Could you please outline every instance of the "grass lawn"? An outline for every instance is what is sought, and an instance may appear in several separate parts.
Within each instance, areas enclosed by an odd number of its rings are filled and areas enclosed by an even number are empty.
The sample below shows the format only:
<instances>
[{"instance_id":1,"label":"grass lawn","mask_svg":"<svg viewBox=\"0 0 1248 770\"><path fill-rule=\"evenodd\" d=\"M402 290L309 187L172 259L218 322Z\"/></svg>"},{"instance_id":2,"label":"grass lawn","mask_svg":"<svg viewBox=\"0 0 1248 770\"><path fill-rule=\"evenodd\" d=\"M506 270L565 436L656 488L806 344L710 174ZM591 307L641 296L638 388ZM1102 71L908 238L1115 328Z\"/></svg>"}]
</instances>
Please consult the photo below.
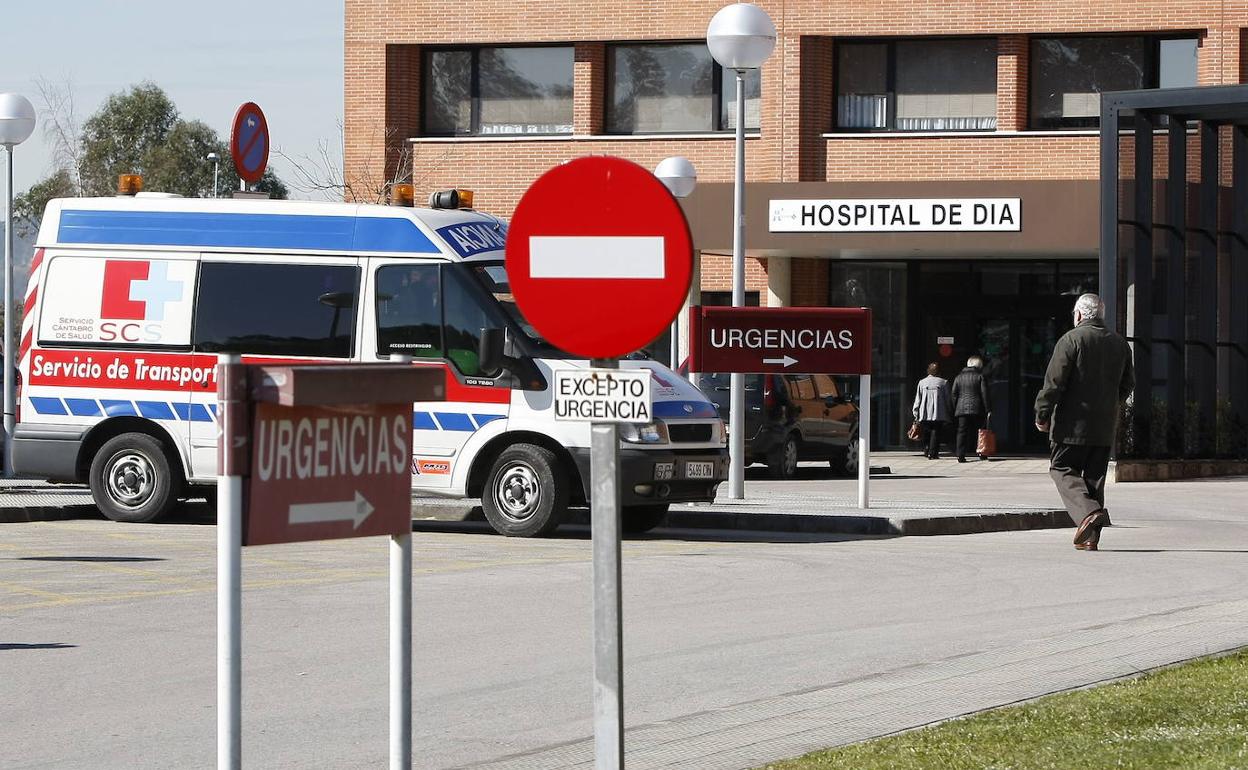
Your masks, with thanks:
<instances>
[{"instance_id":1,"label":"grass lawn","mask_svg":"<svg viewBox=\"0 0 1248 770\"><path fill-rule=\"evenodd\" d=\"M1004 708L890 737L819 752L766 766L767 770L821 770L835 768L862 770L974 769L979 770L1072 770L1181 768L1185 770L1248 770L1248 649L1226 658L1199 661L1115 684L1051 696L1023 705Z\"/></svg>"}]
</instances>

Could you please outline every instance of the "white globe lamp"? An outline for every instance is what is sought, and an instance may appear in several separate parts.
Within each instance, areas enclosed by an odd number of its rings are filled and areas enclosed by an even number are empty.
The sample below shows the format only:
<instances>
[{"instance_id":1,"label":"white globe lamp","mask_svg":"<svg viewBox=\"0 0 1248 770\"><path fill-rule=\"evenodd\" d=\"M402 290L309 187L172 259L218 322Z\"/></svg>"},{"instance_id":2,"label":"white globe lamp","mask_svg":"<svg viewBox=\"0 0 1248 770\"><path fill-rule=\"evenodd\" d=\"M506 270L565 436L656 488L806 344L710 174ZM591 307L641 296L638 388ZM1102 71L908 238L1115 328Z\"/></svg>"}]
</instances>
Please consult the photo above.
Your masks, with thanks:
<instances>
[{"instance_id":1,"label":"white globe lamp","mask_svg":"<svg viewBox=\"0 0 1248 770\"><path fill-rule=\"evenodd\" d=\"M676 198L685 198L693 192L697 180L695 167L687 158L680 156L673 156L665 159L659 163L655 169L654 174Z\"/></svg>"},{"instance_id":2,"label":"white globe lamp","mask_svg":"<svg viewBox=\"0 0 1248 770\"><path fill-rule=\"evenodd\" d=\"M0 98L0 144L9 147L20 144L30 137L35 126L36 117L34 108L30 101L23 96L13 93L1 93Z\"/></svg>"},{"instance_id":3,"label":"white globe lamp","mask_svg":"<svg viewBox=\"0 0 1248 770\"><path fill-rule=\"evenodd\" d=\"M738 71L757 69L768 59L775 47L777 35L776 28L769 15L759 6L749 3L737 3L723 8L714 15L707 29L707 44L712 56L722 67Z\"/></svg>"}]
</instances>

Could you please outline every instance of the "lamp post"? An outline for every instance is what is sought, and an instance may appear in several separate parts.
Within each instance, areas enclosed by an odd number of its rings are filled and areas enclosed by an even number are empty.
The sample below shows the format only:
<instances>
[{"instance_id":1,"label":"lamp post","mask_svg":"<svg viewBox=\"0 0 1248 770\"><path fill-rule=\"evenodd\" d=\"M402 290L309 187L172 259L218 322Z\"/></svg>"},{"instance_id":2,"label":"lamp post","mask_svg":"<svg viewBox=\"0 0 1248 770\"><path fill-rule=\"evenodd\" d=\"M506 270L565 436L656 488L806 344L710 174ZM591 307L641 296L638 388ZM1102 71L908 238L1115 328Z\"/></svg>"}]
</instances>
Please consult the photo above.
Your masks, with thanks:
<instances>
[{"instance_id":1,"label":"lamp post","mask_svg":"<svg viewBox=\"0 0 1248 770\"><path fill-rule=\"evenodd\" d=\"M723 68L736 71L736 98L733 261L733 307L743 307L745 302L744 222L745 146L745 77L747 72L760 68L773 51L776 41L776 28L768 14L758 6L748 3L737 3L723 8L714 15L707 29L707 44L712 56ZM732 373L730 380L730 406L729 429L730 438L729 499L742 499L744 495L744 374Z\"/></svg>"},{"instance_id":2,"label":"lamp post","mask_svg":"<svg viewBox=\"0 0 1248 770\"><path fill-rule=\"evenodd\" d=\"M205 157L206 161L213 163L214 167L213 198L217 198L219 195L218 181L220 160L219 154L215 152L210 152Z\"/></svg>"},{"instance_id":3,"label":"lamp post","mask_svg":"<svg viewBox=\"0 0 1248 770\"><path fill-rule=\"evenodd\" d=\"M696 169L688 159L681 156L672 156L661 161L655 169L654 174L676 199L684 199L692 193L696 185ZM680 319L678 315L673 321L670 334L670 368L676 370L679 365L679 333Z\"/></svg>"},{"instance_id":4,"label":"lamp post","mask_svg":"<svg viewBox=\"0 0 1248 770\"><path fill-rule=\"evenodd\" d=\"M4 359L3 384L4 471L6 477L13 477L12 442L15 425L15 381L16 377L13 324L14 311L13 268L13 147L29 138L34 129L36 117L32 103L22 95L4 92L0 97L0 144L5 148L7 176L5 204L5 216L3 353Z\"/></svg>"}]
</instances>

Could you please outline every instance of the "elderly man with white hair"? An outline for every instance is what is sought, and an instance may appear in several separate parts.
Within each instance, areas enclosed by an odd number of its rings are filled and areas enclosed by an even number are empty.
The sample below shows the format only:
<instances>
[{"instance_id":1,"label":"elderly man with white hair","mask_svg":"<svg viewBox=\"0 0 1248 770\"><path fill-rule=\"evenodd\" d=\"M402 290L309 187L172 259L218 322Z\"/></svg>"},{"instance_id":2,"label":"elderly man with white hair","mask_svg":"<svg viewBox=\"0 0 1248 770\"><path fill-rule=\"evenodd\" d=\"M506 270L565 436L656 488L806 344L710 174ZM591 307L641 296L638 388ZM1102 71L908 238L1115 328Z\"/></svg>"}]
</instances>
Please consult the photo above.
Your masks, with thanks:
<instances>
[{"instance_id":1,"label":"elderly man with white hair","mask_svg":"<svg viewBox=\"0 0 1248 770\"><path fill-rule=\"evenodd\" d=\"M1074 539L1076 549L1094 551L1098 549L1101 529L1109 523L1109 515L1104 506L1104 489L1108 464L1121 406L1134 387L1132 355L1127 342L1119 335L1106 328L1103 319L1103 303L1096 294L1083 294L1074 305L1074 327L1058 341L1047 369L1044 384L1035 400L1036 428L1051 435L1051 474L1067 509L1078 526Z\"/></svg>"}]
</instances>

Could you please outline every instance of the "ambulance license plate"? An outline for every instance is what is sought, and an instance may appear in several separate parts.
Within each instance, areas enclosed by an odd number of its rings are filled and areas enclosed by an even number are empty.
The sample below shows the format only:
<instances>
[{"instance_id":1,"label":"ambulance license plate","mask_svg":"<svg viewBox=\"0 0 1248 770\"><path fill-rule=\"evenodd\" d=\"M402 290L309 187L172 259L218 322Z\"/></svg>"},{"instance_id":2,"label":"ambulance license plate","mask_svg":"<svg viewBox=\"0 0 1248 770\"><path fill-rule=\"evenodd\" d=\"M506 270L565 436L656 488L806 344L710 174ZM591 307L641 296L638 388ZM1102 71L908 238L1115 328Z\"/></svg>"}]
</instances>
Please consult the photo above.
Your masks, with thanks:
<instances>
[{"instance_id":1,"label":"ambulance license plate","mask_svg":"<svg viewBox=\"0 0 1248 770\"><path fill-rule=\"evenodd\" d=\"M689 479L714 479L715 466L713 462L687 462L685 465L685 477Z\"/></svg>"},{"instance_id":2,"label":"ambulance license plate","mask_svg":"<svg viewBox=\"0 0 1248 770\"><path fill-rule=\"evenodd\" d=\"M662 481L673 479L674 473L674 463L669 462L667 463L655 463L654 476L655 480Z\"/></svg>"}]
</instances>

